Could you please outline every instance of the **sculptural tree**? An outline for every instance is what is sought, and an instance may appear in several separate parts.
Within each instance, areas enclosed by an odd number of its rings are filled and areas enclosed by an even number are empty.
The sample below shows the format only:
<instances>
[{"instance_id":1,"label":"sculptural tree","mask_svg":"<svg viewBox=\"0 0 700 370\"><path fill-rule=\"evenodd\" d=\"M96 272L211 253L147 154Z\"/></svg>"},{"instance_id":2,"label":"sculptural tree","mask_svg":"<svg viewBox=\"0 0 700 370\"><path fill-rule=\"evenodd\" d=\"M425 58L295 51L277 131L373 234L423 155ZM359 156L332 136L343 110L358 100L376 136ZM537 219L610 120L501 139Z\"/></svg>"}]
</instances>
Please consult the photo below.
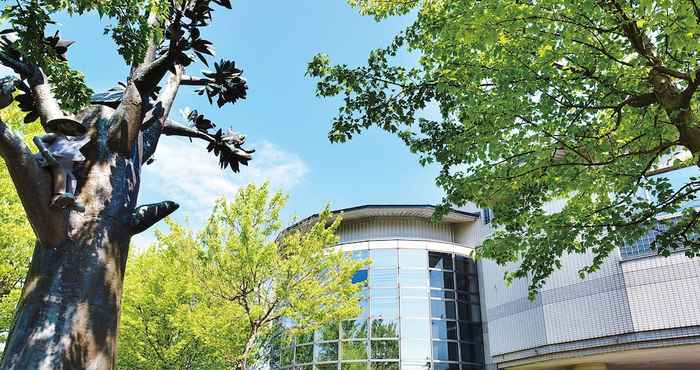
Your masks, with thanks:
<instances>
[{"instance_id":1,"label":"sculptural tree","mask_svg":"<svg viewBox=\"0 0 700 370\"><path fill-rule=\"evenodd\" d=\"M175 98L181 86L199 86L198 93L220 106L246 97L246 83L233 62L225 60L214 64L214 70L199 76L188 75L185 70L196 61L208 65L207 58L213 54L210 42L201 37L201 29L210 24L214 7L231 8L229 0L72 1L48 0L20 0L4 7L3 14L11 28L2 31L0 63L16 72L16 78L3 79L0 106L6 107L15 99L26 113L25 122L39 120L48 134L34 141L43 148L43 154L34 155L19 135L0 122L0 154L5 162L37 239L30 267L2 360L2 369L113 369L123 278L130 239L174 211L178 205L170 201L137 207L142 166L150 161L162 135L184 136L208 142L208 150L218 156L221 166L237 172L240 164L247 164L252 152L242 148L244 137L232 132L225 133L197 112L190 114L192 125L182 125L167 119ZM107 93L92 97L79 72L69 69L65 54L72 43L61 39L58 33L47 36L46 29L56 11L78 16L91 11L114 20L114 25L106 30L115 41L119 52L131 67L125 83ZM63 187L55 191L56 181L62 181Z\"/></svg>"}]
</instances>

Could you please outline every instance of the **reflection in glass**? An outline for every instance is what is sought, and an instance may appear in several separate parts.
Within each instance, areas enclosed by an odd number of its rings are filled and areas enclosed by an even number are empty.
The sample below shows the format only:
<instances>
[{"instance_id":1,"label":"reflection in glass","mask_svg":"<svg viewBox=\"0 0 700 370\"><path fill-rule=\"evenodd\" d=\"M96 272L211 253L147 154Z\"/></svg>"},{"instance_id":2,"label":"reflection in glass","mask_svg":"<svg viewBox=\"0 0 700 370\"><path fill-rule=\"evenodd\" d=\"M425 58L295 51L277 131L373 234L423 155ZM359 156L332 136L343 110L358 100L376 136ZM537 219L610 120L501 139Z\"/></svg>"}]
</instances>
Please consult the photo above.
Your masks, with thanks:
<instances>
[{"instance_id":1,"label":"reflection in glass","mask_svg":"<svg viewBox=\"0 0 700 370\"><path fill-rule=\"evenodd\" d=\"M398 340L371 340L371 358L376 359L399 359L399 344Z\"/></svg>"},{"instance_id":2,"label":"reflection in glass","mask_svg":"<svg viewBox=\"0 0 700 370\"><path fill-rule=\"evenodd\" d=\"M380 298L374 299L374 297L371 301L371 317L379 317L392 319L398 317L398 303L397 298Z\"/></svg>"},{"instance_id":3,"label":"reflection in glass","mask_svg":"<svg viewBox=\"0 0 700 370\"><path fill-rule=\"evenodd\" d=\"M397 288L375 288L371 290L371 294L373 298L376 297L398 297L399 292Z\"/></svg>"},{"instance_id":4,"label":"reflection in glass","mask_svg":"<svg viewBox=\"0 0 700 370\"><path fill-rule=\"evenodd\" d=\"M317 370L337 370L337 364L333 363L328 363L330 364L317 364L315 368ZM367 369L362 369L365 370Z\"/></svg>"},{"instance_id":5,"label":"reflection in glass","mask_svg":"<svg viewBox=\"0 0 700 370\"><path fill-rule=\"evenodd\" d=\"M399 366L398 362L371 362L370 364L370 368L374 370L374 369L381 370L398 370Z\"/></svg>"},{"instance_id":6,"label":"reflection in glass","mask_svg":"<svg viewBox=\"0 0 700 370\"><path fill-rule=\"evenodd\" d=\"M397 320L377 319L372 320L371 334L372 338L399 338L399 321Z\"/></svg>"},{"instance_id":7,"label":"reflection in glass","mask_svg":"<svg viewBox=\"0 0 700 370\"><path fill-rule=\"evenodd\" d=\"M341 363L341 370L367 370L369 365L365 362L361 362L359 363Z\"/></svg>"},{"instance_id":8,"label":"reflection in glass","mask_svg":"<svg viewBox=\"0 0 700 370\"><path fill-rule=\"evenodd\" d=\"M368 280L368 270L357 270L353 275L351 280L353 284L360 283L365 281Z\"/></svg>"},{"instance_id":9,"label":"reflection in glass","mask_svg":"<svg viewBox=\"0 0 700 370\"><path fill-rule=\"evenodd\" d=\"M456 319L456 312L455 301L431 300L431 317L439 318L444 319Z\"/></svg>"},{"instance_id":10,"label":"reflection in glass","mask_svg":"<svg viewBox=\"0 0 700 370\"><path fill-rule=\"evenodd\" d=\"M458 333L457 322L453 321L437 320L432 320L432 339L447 339L458 340Z\"/></svg>"},{"instance_id":11,"label":"reflection in glass","mask_svg":"<svg viewBox=\"0 0 700 370\"><path fill-rule=\"evenodd\" d=\"M475 365L462 365L461 368L461 370L484 370L484 368L483 366Z\"/></svg>"},{"instance_id":12,"label":"reflection in glass","mask_svg":"<svg viewBox=\"0 0 700 370\"><path fill-rule=\"evenodd\" d=\"M430 325L428 320L422 319L410 319L402 317L401 322L401 334L402 338L419 339L427 339L430 335Z\"/></svg>"},{"instance_id":13,"label":"reflection in glass","mask_svg":"<svg viewBox=\"0 0 700 370\"><path fill-rule=\"evenodd\" d=\"M314 334L313 332L309 333L303 333L298 335L296 339L296 343L299 344L309 343L313 342Z\"/></svg>"},{"instance_id":14,"label":"reflection in glass","mask_svg":"<svg viewBox=\"0 0 700 370\"><path fill-rule=\"evenodd\" d=\"M326 343L316 343L316 361L321 362L333 361L337 361L338 357L338 342L330 342Z\"/></svg>"},{"instance_id":15,"label":"reflection in glass","mask_svg":"<svg viewBox=\"0 0 700 370\"><path fill-rule=\"evenodd\" d=\"M329 324L322 327L316 332L316 337L318 341L322 341L337 340L338 338L338 323L332 323L334 324Z\"/></svg>"},{"instance_id":16,"label":"reflection in glass","mask_svg":"<svg viewBox=\"0 0 700 370\"><path fill-rule=\"evenodd\" d=\"M455 295L455 291L449 291L434 289L433 289L429 292L431 293L431 297L436 298L454 299Z\"/></svg>"},{"instance_id":17,"label":"reflection in glass","mask_svg":"<svg viewBox=\"0 0 700 370\"><path fill-rule=\"evenodd\" d=\"M403 288L403 286L400 290L401 292L401 296L404 297L427 297L428 295L428 289L424 288Z\"/></svg>"},{"instance_id":18,"label":"reflection in glass","mask_svg":"<svg viewBox=\"0 0 700 370\"><path fill-rule=\"evenodd\" d=\"M482 342L482 325L479 323L475 323L459 322L460 338L463 340L473 342Z\"/></svg>"},{"instance_id":19,"label":"reflection in glass","mask_svg":"<svg viewBox=\"0 0 700 370\"><path fill-rule=\"evenodd\" d=\"M367 359L367 341L342 341L341 344L341 361L358 360L362 360Z\"/></svg>"},{"instance_id":20,"label":"reflection in glass","mask_svg":"<svg viewBox=\"0 0 700 370\"><path fill-rule=\"evenodd\" d=\"M311 370L313 369L313 365L309 364L307 365L298 365L293 368L296 370Z\"/></svg>"},{"instance_id":21,"label":"reflection in glass","mask_svg":"<svg viewBox=\"0 0 700 370\"><path fill-rule=\"evenodd\" d=\"M452 272L440 271L430 271L430 286L433 288L450 289L454 289L454 278Z\"/></svg>"},{"instance_id":22,"label":"reflection in glass","mask_svg":"<svg viewBox=\"0 0 700 370\"><path fill-rule=\"evenodd\" d=\"M355 320L343 321L341 325L341 338L346 339L359 339L367 337L367 331L368 327L366 319L359 319Z\"/></svg>"},{"instance_id":23,"label":"reflection in glass","mask_svg":"<svg viewBox=\"0 0 700 370\"><path fill-rule=\"evenodd\" d=\"M433 363L433 370L458 370L460 369L458 364L450 363Z\"/></svg>"},{"instance_id":24,"label":"reflection in glass","mask_svg":"<svg viewBox=\"0 0 700 370\"><path fill-rule=\"evenodd\" d=\"M396 287L398 282L396 270L377 270L373 269L370 275L370 288L381 287Z\"/></svg>"},{"instance_id":25,"label":"reflection in glass","mask_svg":"<svg viewBox=\"0 0 700 370\"><path fill-rule=\"evenodd\" d=\"M401 342L401 351L402 361L409 361L422 362L424 363L430 360L430 342L418 340L402 339Z\"/></svg>"},{"instance_id":26,"label":"reflection in glass","mask_svg":"<svg viewBox=\"0 0 700 370\"><path fill-rule=\"evenodd\" d=\"M456 342L436 341L433 341L433 351L432 355L434 360L443 361L459 361L458 346Z\"/></svg>"},{"instance_id":27,"label":"reflection in glass","mask_svg":"<svg viewBox=\"0 0 700 370\"><path fill-rule=\"evenodd\" d=\"M370 256L372 260L372 264L371 267L379 269L384 268L395 268L398 266L397 249L377 249L370 251Z\"/></svg>"},{"instance_id":28,"label":"reflection in glass","mask_svg":"<svg viewBox=\"0 0 700 370\"><path fill-rule=\"evenodd\" d=\"M429 267L438 269L451 270L453 269L452 258L451 254L435 252L429 252Z\"/></svg>"},{"instance_id":29,"label":"reflection in glass","mask_svg":"<svg viewBox=\"0 0 700 370\"><path fill-rule=\"evenodd\" d=\"M404 249L399 251L399 262L400 268L405 269L416 269L427 270L427 250L418 250Z\"/></svg>"},{"instance_id":30,"label":"reflection in glass","mask_svg":"<svg viewBox=\"0 0 700 370\"><path fill-rule=\"evenodd\" d=\"M295 363L299 364L306 363L311 363L313 359L313 345L306 345L296 346L296 354Z\"/></svg>"},{"instance_id":31,"label":"reflection in glass","mask_svg":"<svg viewBox=\"0 0 700 370\"><path fill-rule=\"evenodd\" d=\"M359 303L361 310L361 312L359 316L357 317L362 318L367 318L369 315L369 300L367 299L362 299Z\"/></svg>"},{"instance_id":32,"label":"reflection in glass","mask_svg":"<svg viewBox=\"0 0 700 370\"><path fill-rule=\"evenodd\" d=\"M280 361L282 366L292 365L293 364L294 356L293 348L288 346L284 346L282 350L280 356Z\"/></svg>"},{"instance_id":33,"label":"reflection in glass","mask_svg":"<svg viewBox=\"0 0 700 370\"><path fill-rule=\"evenodd\" d=\"M369 258L369 250L365 250L367 249L363 250L356 250L351 252L352 259L357 260L363 260Z\"/></svg>"},{"instance_id":34,"label":"reflection in glass","mask_svg":"<svg viewBox=\"0 0 700 370\"><path fill-rule=\"evenodd\" d=\"M474 261L470 258L461 256L455 256L455 271L462 273L469 274L476 274L476 265Z\"/></svg>"},{"instance_id":35,"label":"reflection in glass","mask_svg":"<svg viewBox=\"0 0 700 370\"><path fill-rule=\"evenodd\" d=\"M401 269L399 272L399 282L401 287L427 287L427 274L425 270L405 270Z\"/></svg>"},{"instance_id":36,"label":"reflection in glass","mask_svg":"<svg viewBox=\"0 0 700 370\"><path fill-rule=\"evenodd\" d=\"M462 342L460 346L461 357L463 362L479 363L483 363L482 352L481 348L477 345L469 343Z\"/></svg>"},{"instance_id":37,"label":"reflection in glass","mask_svg":"<svg viewBox=\"0 0 700 370\"><path fill-rule=\"evenodd\" d=\"M401 317L410 317L423 318L428 316L428 300L425 298L401 298Z\"/></svg>"}]
</instances>

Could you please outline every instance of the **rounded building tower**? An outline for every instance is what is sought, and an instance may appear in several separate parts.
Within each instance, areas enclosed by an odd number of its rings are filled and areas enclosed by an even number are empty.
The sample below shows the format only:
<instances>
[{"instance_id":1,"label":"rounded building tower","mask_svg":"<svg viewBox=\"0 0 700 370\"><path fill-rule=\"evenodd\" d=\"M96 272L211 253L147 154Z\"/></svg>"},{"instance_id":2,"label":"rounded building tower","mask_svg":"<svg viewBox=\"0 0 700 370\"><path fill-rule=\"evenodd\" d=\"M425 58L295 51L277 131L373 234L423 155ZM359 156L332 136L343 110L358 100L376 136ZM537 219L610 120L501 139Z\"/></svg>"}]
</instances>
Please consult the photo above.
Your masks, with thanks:
<instances>
[{"instance_id":1,"label":"rounded building tower","mask_svg":"<svg viewBox=\"0 0 700 370\"><path fill-rule=\"evenodd\" d=\"M283 369L304 370L367 370L371 369L442 370L472 370L483 369L484 358L480 300L476 265L470 256L474 246L464 235L468 235L480 214L452 210L438 224L430 221L435 207L424 205L368 205L335 211L344 214L338 233L341 241L337 247L359 259L371 258L372 264L357 272L353 278L354 282L367 282L362 314L356 318L333 325L305 338L297 338L292 346L282 351L280 364ZM301 223L314 220L312 216Z\"/></svg>"}]
</instances>

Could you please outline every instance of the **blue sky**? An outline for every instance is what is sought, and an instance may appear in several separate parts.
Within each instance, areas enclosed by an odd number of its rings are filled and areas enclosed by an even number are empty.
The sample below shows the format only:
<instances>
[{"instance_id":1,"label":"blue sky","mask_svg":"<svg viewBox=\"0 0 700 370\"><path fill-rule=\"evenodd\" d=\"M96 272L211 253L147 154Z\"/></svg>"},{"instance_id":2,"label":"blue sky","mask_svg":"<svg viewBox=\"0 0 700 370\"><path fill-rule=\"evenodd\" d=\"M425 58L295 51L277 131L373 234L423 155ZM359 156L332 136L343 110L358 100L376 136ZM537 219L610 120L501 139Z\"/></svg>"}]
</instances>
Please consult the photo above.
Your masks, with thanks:
<instances>
[{"instance_id":1,"label":"blue sky","mask_svg":"<svg viewBox=\"0 0 700 370\"><path fill-rule=\"evenodd\" d=\"M329 202L335 209L370 203L434 203L440 200L442 191L433 183L438 169L421 167L416 158L397 138L374 129L345 144L332 144L326 139L330 121L340 104L338 100L317 98L314 94L314 81L305 76L306 63L318 52L327 52L335 63L364 64L370 50L386 45L397 31L410 22L410 18L395 18L378 24L370 17L361 16L343 0L308 0L286 1L239 0L233 2L233 10L218 8L214 15L214 24L205 31L205 37L214 42L217 56L232 59L243 69L250 86L248 99L219 110L187 88L181 89L172 117L181 121L178 111L186 107L198 109L221 127L231 127L246 134L251 145L259 151L252 163L238 174L219 171L216 158L207 154L201 145L169 137L162 141L153 165L145 167L140 203L171 199L183 205L174 218L181 220L187 218L194 227L200 226L218 196L232 196L236 188L250 181L270 181L273 186L291 195L283 216L288 223L294 216L303 217L316 212ZM105 23L96 16L89 15L78 18L58 18L63 37L78 41L69 50L69 60L72 66L84 72L89 85L97 92L108 89L126 76L128 69L116 52L112 41L101 33ZM141 247L154 238L150 232L135 238L135 243ZM187 71L195 75L201 68L197 64Z\"/></svg>"}]
</instances>

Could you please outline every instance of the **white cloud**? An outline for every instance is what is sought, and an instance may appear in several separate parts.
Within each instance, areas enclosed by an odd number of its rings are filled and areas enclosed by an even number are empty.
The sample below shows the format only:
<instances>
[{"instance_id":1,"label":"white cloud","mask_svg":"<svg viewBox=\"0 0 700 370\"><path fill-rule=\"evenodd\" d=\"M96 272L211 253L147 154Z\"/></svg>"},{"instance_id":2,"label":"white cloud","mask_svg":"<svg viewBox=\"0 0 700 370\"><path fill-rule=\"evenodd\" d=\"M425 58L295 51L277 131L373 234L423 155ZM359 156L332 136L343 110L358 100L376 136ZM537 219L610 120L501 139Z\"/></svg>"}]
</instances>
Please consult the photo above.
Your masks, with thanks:
<instances>
[{"instance_id":1,"label":"white cloud","mask_svg":"<svg viewBox=\"0 0 700 370\"><path fill-rule=\"evenodd\" d=\"M218 160L213 154L206 151L205 143L178 138L162 138L154 157L155 161L150 165L144 166L142 180L141 203L169 200L177 201L181 207L176 213L176 218L180 220L187 216L192 226L197 227L201 225L209 214L216 199L224 196L232 199L239 187L252 182L260 184L268 180L272 188L288 191L302 180L308 171L307 165L298 155L288 152L268 141L253 143L249 146L257 150L248 166L241 166L240 173L234 173L229 169L223 170L219 167ZM134 243L141 248L153 241L152 232L147 232L135 238Z\"/></svg>"}]
</instances>

